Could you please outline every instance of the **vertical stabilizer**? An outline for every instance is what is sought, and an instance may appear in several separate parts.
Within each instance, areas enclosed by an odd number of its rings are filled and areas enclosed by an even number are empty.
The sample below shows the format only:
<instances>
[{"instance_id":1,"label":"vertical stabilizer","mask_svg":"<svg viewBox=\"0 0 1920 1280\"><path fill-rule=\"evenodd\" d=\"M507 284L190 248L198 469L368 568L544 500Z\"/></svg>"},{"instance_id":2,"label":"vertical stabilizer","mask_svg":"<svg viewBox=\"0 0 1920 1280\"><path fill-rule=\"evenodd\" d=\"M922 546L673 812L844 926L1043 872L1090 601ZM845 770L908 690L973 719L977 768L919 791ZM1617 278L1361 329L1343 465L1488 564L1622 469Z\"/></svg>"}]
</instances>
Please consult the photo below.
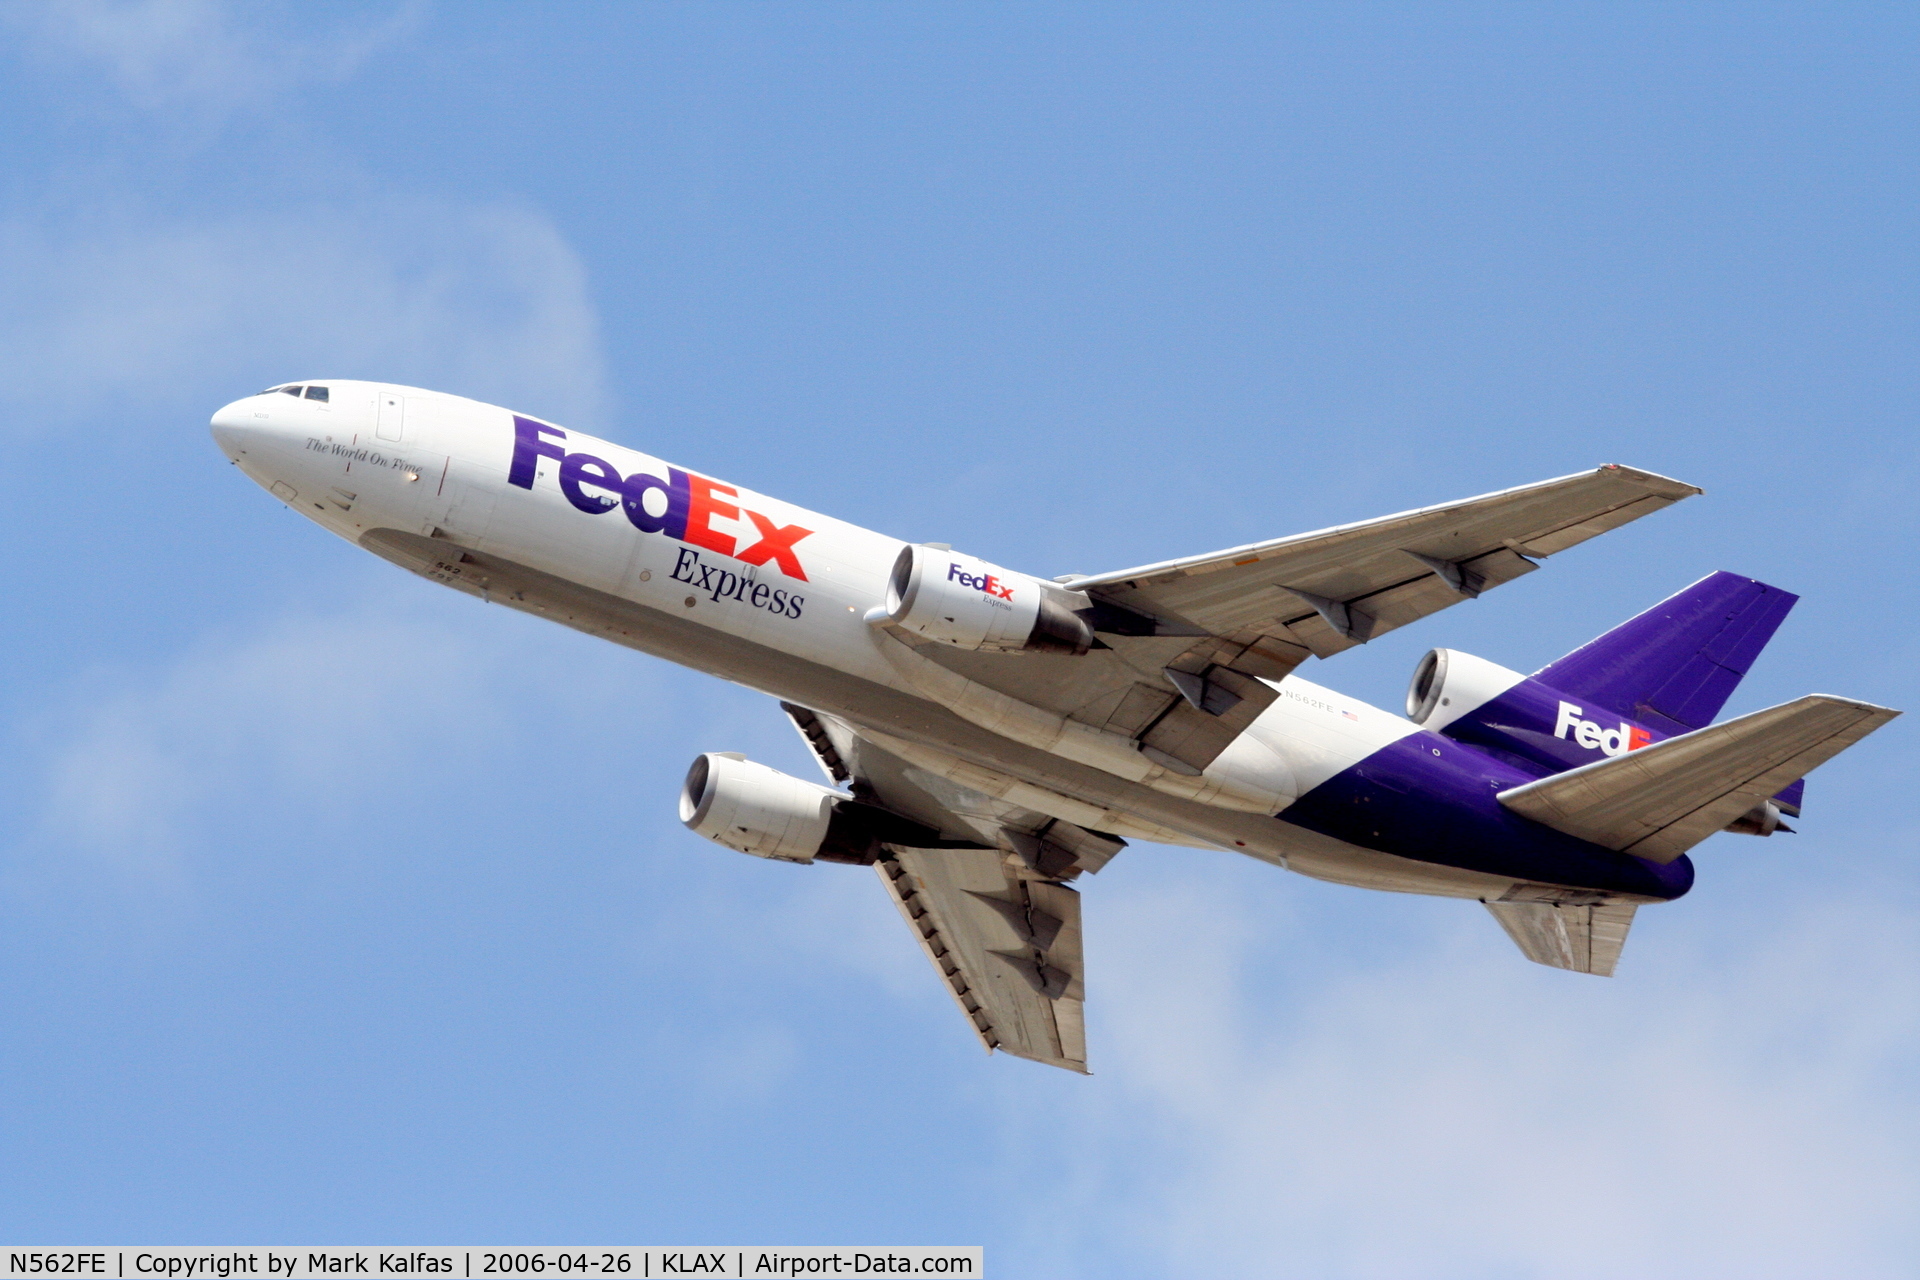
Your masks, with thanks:
<instances>
[{"instance_id":1,"label":"vertical stabilizer","mask_svg":"<svg viewBox=\"0 0 1920 1280\"><path fill-rule=\"evenodd\" d=\"M1634 719L1668 736L1709 726L1799 597L1752 579L1721 571L1706 577L1537 672L1533 679L1611 712Z\"/></svg>"}]
</instances>

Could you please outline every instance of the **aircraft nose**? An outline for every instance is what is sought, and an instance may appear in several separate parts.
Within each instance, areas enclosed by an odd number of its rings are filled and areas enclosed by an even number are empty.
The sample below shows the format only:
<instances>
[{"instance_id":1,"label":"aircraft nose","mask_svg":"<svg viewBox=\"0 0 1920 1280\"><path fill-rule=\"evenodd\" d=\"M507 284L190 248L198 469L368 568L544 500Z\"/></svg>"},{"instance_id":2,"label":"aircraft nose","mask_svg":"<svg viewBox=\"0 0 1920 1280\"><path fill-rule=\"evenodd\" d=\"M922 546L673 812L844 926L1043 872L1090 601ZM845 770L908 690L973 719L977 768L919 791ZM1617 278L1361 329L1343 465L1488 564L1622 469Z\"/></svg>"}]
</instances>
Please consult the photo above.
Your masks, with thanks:
<instances>
[{"instance_id":1,"label":"aircraft nose","mask_svg":"<svg viewBox=\"0 0 1920 1280\"><path fill-rule=\"evenodd\" d=\"M259 397L250 397L230 403L214 413L210 423L211 433L217 445L229 459L234 459L245 447L246 439L258 433L259 426L254 417L254 407Z\"/></svg>"}]
</instances>

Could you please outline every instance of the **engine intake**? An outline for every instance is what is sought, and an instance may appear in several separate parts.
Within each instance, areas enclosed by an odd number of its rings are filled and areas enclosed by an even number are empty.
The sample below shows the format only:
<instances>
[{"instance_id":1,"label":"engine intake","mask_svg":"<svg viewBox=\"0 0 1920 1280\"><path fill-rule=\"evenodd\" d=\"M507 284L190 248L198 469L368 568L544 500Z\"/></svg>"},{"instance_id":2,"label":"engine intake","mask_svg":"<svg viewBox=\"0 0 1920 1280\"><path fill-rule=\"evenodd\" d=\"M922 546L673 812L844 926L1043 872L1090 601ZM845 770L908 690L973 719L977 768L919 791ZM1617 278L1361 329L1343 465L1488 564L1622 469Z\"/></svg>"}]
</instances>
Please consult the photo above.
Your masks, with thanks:
<instances>
[{"instance_id":1,"label":"engine intake","mask_svg":"<svg viewBox=\"0 0 1920 1280\"><path fill-rule=\"evenodd\" d=\"M979 847L945 839L931 828L826 787L798 779L734 753L706 753L696 758L689 770L679 800L680 818L691 830L726 847L758 857L804 864L819 860L872 864L885 842L922 848Z\"/></svg>"},{"instance_id":2,"label":"engine intake","mask_svg":"<svg viewBox=\"0 0 1920 1280\"><path fill-rule=\"evenodd\" d=\"M1045 652L1081 655L1095 644L1092 629L1068 604L1054 597L1065 594L1038 580L952 551L917 545L904 546L892 570L885 608L868 615L875 624L894 624L930 639L968 650L1011 653Z\"/></svg>"},{"instance_id":3,"label":"engine intake","mask_svg":"<svg viewBox=\"0 0 1920 1280\"><path fill-rule=\"evenodd\" d=\"M1479 707L1526 679L1519 673L1468 653L1446 649L1430 650L1418 663L1409 686L1406 705L1408 718L1431 730L1440 730L1464 714Z\"/></svg>"},{"instance_id":4,"label":"engine intake","mask_svg":"<svg viewBox=\"0 0 1920 1280\"><path fill-rule=\"evenodd\" d=\"M693 831L737 851L769 859L810 863L824 843L838 795L831 789L797 779L733 753L706 753L696 758L688 772L680 800L680 819Z\"/></svg>"}]
</instances>

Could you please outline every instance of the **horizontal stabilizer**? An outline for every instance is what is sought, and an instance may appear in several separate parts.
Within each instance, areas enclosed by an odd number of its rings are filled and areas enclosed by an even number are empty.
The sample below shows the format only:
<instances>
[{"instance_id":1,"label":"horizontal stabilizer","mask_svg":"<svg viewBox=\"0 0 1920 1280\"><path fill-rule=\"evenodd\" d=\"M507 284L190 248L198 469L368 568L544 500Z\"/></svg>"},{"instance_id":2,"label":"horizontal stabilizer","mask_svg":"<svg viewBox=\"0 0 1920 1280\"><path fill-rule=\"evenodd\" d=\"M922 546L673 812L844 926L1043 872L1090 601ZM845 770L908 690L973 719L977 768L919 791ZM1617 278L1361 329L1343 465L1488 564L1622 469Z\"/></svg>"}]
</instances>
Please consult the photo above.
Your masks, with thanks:
<instances>
[{"instance_id":1,"label":"horizontal stabilizer","mask_svg":"<svg viewBox=\"0 0 1920 1280\"><path fill-rule=\"evenodd\" d=\"M1889 709L1828 695L1812 695L1499 793L1499 801L1514 811L1581 840L1667 864L1714 833L1728 827L1786 786L1901 713Z\"/></svg>"},{"instance_id":2,"label":"horizontal stabilizer","mask_svg":"<svg viewBox=\"0 0 1920 1280\"><path fill-rule=\"evenodd\" d=\"M1528 958L1539 964L1601 976L1611 976L1620 955L1636 909L1633 904L1576 905L1546 901L1491 901L1483 903Z\"/></svg>"}]
</instances>

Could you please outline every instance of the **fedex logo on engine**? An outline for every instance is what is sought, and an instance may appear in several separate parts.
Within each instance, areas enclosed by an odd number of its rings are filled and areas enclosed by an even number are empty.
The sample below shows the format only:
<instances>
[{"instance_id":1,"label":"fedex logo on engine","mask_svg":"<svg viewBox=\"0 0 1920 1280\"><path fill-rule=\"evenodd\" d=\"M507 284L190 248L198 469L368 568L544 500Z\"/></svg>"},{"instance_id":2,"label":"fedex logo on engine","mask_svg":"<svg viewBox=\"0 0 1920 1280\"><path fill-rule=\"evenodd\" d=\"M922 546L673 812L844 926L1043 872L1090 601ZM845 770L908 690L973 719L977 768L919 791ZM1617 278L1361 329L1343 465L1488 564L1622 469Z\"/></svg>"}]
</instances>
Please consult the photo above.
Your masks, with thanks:
<instances>
[{"instance_id":1,"label":"fedex logo on engine","mask_svg":"<svg viewBox=\"0 0 1920 1280\"><path fill-rule=\"evenodd\" d=\"M1618 756L1651 744L1653 740L1650 731L1623 721L1616 727L1605 727L1594 721L1583 719L1583 707L1560 700L1554 737L1566 740L1571 733L1571 740L1586 749L1599 749L1607 756Z\"/></svg>"},{"instance_id":2,"label":"fedex logo on engine","mask_svg":"<svg viewBox=\"0 0 1920 1280\"><path fill-rule=\"evenodd\" d=\"M959 563L951 563L947 577L963 586L981 591L991 598L1011 601L1013 597L1013 587L1003 582L993 574L977 575L964 572Z\"/></svg>"},{"instance_id":3,"label":"fedex logo on engine","mask_svg":"<svg viewBox=\"0 0 1920 1280\"><path fill-rule=\"evenodd\" d=\"M671 467L666 478L642 472L624 476L606 460L584 452L570 452L554 441L566 440L566 431L516 415L514 450L507 483L531 491L542 457L558 462L558 487L574 508L591 515L603 515L619 507L640 532L656 533L757 566L773 562L789 579L808 580L793 546L813 531L797 525L779 525L756 511L746 510L724 499L739 496L736 488ZM758 539L742 547L734 535L713 527L714 520L751 523Z\"/></svg>"}]
</instances>

